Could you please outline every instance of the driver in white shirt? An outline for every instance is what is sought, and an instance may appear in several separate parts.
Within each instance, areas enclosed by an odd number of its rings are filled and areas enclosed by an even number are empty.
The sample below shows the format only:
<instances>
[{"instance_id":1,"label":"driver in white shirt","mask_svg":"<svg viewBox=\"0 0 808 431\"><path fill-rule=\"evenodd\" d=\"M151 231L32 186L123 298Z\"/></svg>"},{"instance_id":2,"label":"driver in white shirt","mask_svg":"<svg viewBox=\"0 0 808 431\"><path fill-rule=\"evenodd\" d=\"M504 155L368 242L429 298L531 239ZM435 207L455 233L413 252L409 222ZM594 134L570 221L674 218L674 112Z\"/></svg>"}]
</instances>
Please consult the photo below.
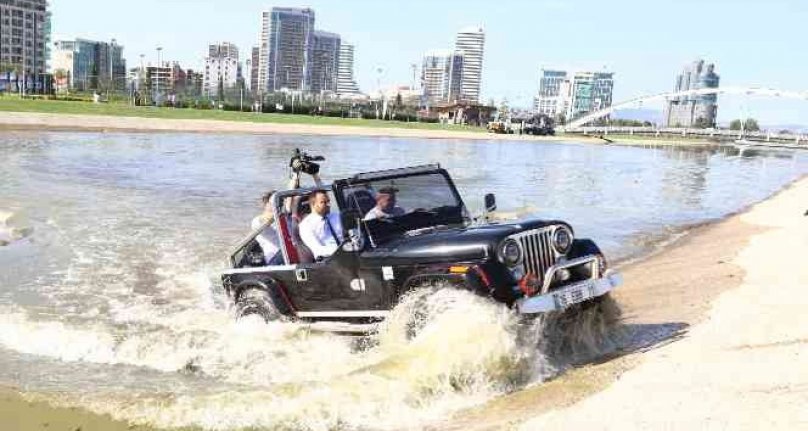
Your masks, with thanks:
<instances>
[{"instance_id":1,"label":"driver in white shirt","mask_svg":"<svg viewBox=\"0 0 808 431\"><path fill-rule=\"evenodd\" d=\"M393 187L386 187L379 190L375 198L377 205L373 208L364 216L364 220L382 219L385 218L401 216L405 214L405 210L397 205L396 196L397 189Z\"/></svg>"},{"instance_id":2,"label":"driver in white shirt","mask_svg":"<svg viewBox=\"0 0 808 431\"><path fill-rule=\"evenodd\" d=\"M300 237L304 244L309 248L316 259L324 258L333 254L339 246L343 235L343 231L339 214L330 212L330 200L326 191L320 190L312 193L309 197L309 202L311 209L311 213L304 218L299 225L299 231Z\"/></svg>"}]
</instances>

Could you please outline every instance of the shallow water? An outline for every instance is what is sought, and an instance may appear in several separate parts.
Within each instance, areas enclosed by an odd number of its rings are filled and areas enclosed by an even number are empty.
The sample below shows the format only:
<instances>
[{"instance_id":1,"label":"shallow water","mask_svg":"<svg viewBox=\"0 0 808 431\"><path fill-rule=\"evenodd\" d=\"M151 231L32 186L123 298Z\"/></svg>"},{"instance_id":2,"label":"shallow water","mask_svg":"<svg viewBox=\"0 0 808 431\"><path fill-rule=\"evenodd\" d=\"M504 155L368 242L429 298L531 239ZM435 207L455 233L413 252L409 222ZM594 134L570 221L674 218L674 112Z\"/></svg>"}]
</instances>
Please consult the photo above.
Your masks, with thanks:
<instances>
[{"instance_id":1,"label":"shallow water","mask_svg":"<svg viewBox=\"0 0 808 431\"><path fill-rule=\"evenodd\" d=\"M320 429L416 427L553 374L534 341L519 331L514 317L503 309L460 292L444 300L454 304L410 341L402 329L411 311L405 302L370 344L291 323L234 322L217 280L228 251L246 232L262 191L284 186L289 152L296 146L326 156L325 179L378 169L437 162L448 168L473 212L478 212L485 192L496 192L500 209L571 221L578 236L593 237L612 259L636 255L678 233L687 225L718 218L764 198L808 171L806 152L747 151L742 158L734 148L642 148L563 143L399 139L346 137L2 132L0 136L0 213L15 214L14 221L26 226L0 226L0 230L24 232L0 250L0 385L15 385L50 399L157 425L199 425L219 429L255 426Z\"/></svg>"}]
</instances>

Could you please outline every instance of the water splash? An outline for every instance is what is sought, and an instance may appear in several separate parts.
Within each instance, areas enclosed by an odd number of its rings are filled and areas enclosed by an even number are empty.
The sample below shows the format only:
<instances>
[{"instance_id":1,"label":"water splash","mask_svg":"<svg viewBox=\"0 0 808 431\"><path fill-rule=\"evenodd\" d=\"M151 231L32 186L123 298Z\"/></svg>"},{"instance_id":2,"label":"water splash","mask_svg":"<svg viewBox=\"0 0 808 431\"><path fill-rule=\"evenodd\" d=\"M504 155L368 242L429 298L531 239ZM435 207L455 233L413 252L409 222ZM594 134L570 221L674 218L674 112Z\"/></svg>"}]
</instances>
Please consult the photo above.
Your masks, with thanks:
<instances>
[{"instance_id":1,"label":"water splash","mask_svg":"<svg viewBox=\"0 0 808 431\"><path fill-rule=\"evenodd\" d=\"M31 236L34 231L23 211L12 211L0 209L0 246L6 246L22 240Z\"/></svg>"},{"instance_id":2,"label":"water splash","mask_svg":"<svg viewBox=\"0 0 808 431\"><path fill-rule=\"evenodd\" d=\"M253 389L189 393L121 395L95 394L64 400L67 404L88 406L95 411L135 422L164 427L199 426L212 429L235 429L247 427L265 427L275 429L391 429L420 427L446 417L455 411L473 406L532 382L539 381L555 373L529 334L537 334L534 322L525 323L508 309L470 292L451 289L440 289L434 292L416 292L406 297L374 336L373 347L356 351L345 337L309 333L299 324L263 324L257 319L235 323L216 337L160 333L155 338L139 335L117 343L109 336L106 342L81 351L107 351L107 355L95 353L84 357L146 364L156 368L158 359L163 357L166 371L181 368L183 360L193 356L201 372L221 376L229 381L253 382ZM417 333L409 332L414 320L419 320Z\"/></svg>"}]
</instances>

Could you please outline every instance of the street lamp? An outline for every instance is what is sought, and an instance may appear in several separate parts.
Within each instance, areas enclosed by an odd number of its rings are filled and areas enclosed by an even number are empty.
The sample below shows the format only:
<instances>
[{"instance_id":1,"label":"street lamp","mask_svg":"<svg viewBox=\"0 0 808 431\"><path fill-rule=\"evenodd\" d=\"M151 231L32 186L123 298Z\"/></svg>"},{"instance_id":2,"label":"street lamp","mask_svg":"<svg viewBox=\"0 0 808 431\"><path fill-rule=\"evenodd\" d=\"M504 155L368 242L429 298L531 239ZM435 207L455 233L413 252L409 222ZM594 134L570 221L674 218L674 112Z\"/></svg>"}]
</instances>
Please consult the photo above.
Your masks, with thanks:
<instances>
[{"instance_id":1,"label":"street lamp","mask_svg":"<svg viewBox=\"0 0 808 431\"><path fill-rule=\"evenodd\" d=\"M292 66L287 65L285 66L284 66L286 73L286 78L285 85L287 89L289 89L290 94L291 96L291 113L294 114L294 94L289 83L290 78L289 77L289 71Z\"/></svg>"},{"instance_id":2,"label":"street lamp","mask_svg":"<svg viewBox=\"0 0 808 431\"><path fill-rule=\"evenodd\" d=\"M160 76L161 60L161 55L162 47L159 46L156 48L157 52L157 66L155 70L156 77L155 106L159 106L160 99L159 86L160 79L159 74Z\"/></svg>"}]
</instances>

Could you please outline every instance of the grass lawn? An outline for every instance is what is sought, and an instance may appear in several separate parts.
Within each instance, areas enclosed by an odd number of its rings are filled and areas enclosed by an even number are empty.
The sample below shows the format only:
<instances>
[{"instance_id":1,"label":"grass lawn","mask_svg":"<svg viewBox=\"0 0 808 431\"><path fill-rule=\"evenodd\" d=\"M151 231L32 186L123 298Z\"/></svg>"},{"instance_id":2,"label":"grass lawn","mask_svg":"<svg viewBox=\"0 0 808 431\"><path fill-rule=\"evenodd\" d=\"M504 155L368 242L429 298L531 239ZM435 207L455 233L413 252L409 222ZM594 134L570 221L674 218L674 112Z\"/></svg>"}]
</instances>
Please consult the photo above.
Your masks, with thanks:
<instances>
[{"instance_id":1,"label":"grass lawn","mask_svg":"<svg viewBox=\"0 0 808 431\"><path fill-rule=\"evenodd\" d=\"M457 125L445 125L433 123L404 122L348 118L318 117L307 115L300 115L269 113L260 114L248 112L227 111L146 107L137 107L120 103L109 103L95 104L88 102L78 102L39 100L25 100L10 96L1 96L0 101L0 112L30 112L60 114L96 115L177 119L211 120L262 123L306 124L384 128L394 128L463 131L485 133L486 128Z\"/></svg>"}]
</instances>

